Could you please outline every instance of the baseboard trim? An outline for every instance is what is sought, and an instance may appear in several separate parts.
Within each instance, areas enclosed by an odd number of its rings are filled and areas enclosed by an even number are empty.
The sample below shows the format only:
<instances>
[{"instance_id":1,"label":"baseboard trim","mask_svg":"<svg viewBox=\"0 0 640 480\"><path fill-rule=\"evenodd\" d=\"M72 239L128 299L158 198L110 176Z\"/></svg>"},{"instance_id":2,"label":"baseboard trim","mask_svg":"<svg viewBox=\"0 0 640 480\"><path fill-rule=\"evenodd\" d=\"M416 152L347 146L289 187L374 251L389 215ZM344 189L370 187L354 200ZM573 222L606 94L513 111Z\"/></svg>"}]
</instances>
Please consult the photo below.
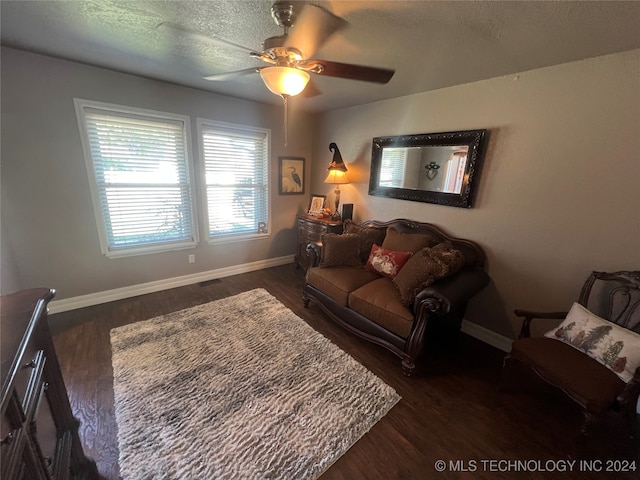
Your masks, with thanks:
<instances>
[{"instance_id":1,"label":"baseboard trim","mask_svg":"<svg viewBox=\"0 0 640 480\"><path fill-rule=\"evenodd\" d=\"M285 256L237 265L176 277L94 293L52 301L49 305L49 313L54 314L123 299L206 281L292 263L294 259L293 255Z\"/></svg>"},{"instance_id":2,"label":"baseboard trim","mask_svg":"<svg viewBox=\"0 0 640 480\"><path fill-rule=\"evenodd\" d=\"M237 265L176 277L135 285L53 301L48 306L49 314L55 314L114 301L192 284L287 264L293 263L294 255L285 256ZM477 324L463 320L462 325L462 331L467 334L494 347L506 352L510 351L513 340L496 333Z\"/></svg>"},{"instance_id":3,"label":"baseboard trim","mask_svg":"<svg viewBox=\"0 0 640 480\"><path fill-rule=\"evenodd\" d=\"M473 337L505 352L510 352L513 340L507 337L503 336L477 324L464 320L463 319L461 331Z\"/></svg>"}]
</instances>

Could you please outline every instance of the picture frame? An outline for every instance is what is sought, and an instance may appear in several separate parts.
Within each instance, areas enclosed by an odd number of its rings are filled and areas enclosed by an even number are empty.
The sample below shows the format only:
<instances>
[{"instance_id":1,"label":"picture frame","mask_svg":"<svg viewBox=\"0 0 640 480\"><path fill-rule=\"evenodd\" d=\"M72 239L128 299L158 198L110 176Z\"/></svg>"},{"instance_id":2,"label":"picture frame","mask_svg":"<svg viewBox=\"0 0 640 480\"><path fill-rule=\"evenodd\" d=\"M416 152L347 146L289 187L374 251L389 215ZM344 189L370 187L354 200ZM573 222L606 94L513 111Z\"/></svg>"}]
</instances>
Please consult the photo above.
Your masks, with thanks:
<instances>
[{"instance_id":1,"label":"picture frame","mask_svg":"<svg viewBox=\"0 0 640 480\"><path fill-rule=\"evenodd\" d=\"M308 211L308 215L312 216L316 216L323 211L326 198L326 195L320 195L312 194L310 200Z\"/></svg>"},{"instance_id":2,"label":"picture frame","mask_svg":"<svg viewBox=\"0 0 640 480\"><path fill-rule=\"evenodd\" d=\"M280 156L278 160L279 173L278 192L281 195L301 195L305 193L305 158L303 157Z\"/></svg>"}]
</instances>

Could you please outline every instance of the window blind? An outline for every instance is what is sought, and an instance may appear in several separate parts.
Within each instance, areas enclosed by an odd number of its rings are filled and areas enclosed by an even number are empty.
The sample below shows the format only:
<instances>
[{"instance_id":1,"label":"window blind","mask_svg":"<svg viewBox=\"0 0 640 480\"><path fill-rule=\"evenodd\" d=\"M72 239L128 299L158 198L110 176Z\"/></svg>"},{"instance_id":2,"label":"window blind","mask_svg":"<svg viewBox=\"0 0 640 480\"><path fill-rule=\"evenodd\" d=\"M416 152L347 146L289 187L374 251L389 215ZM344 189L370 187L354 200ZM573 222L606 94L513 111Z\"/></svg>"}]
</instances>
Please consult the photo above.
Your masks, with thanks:
<instances>
[{"instance_id":1,"label":"window blind","mask_svg":"<svg viewBox=\"0 0 640 480\"><path fill-rule=\"evenodd\" d=\"M121 252L162 245L172 247L196 242L189 164L187 156L185 121L171 118L157 118L133 113L117 112L84 106L82 111L95 178L95 189L102 216L107 253Z\"/></svg>"},{"instance_id":2,"label":"window blind","mask_svg":"<svg viewBox=\"0 0 640 480\"><path fill-rule=\"evenodd\" d=\"M407 148L384 148L380 171L380 176L379 185L387 187L402 187L404 183L405 170L407 155Z\"/></svg>"},{"instance_id":3,"label":"window blind","mask_svg":"<svg viewBox=\"0 0 640 480\"><path fill-rule=\"evenodd\" d=\"M214 238L242 234L254 234L267 233L266 229L269 223L268 168L268 137L266 132L248 129L201 123L201 148L204 161L209 237Z\"/></svg>"}]
</instances>

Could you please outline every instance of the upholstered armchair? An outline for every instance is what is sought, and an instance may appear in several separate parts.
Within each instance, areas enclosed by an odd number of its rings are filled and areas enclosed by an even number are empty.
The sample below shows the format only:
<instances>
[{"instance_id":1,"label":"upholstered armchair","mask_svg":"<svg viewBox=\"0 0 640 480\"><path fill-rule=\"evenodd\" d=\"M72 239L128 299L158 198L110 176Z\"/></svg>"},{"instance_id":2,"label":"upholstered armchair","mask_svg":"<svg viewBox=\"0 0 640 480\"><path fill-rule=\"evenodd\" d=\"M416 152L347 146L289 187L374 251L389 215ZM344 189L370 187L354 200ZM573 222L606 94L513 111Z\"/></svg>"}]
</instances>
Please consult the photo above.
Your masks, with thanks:
<instances>
[{"instance_id":1,"label":"upholstered armchair","mask_svg":"<svg viewBox=\"0 0 640 480\"><path fill-rule=\"evenodd\" d=\"M585 417L581 434L587 434L600 415L611 409L621 412L632 433L637 429L636 409L640 392L640 296L640 271L623 271L613 273L593 272L584 284L578 301L569 312L544 313L516 310L515 314L524 318L519 337L513 344L511 353L505 358L503 374L503 387L508 386L519 367L528 367L546 382L560 389L583 408ZM565 319L560 325L539 338L531 338L530 325L535 318Z\"/></svg>"}]
</instances>

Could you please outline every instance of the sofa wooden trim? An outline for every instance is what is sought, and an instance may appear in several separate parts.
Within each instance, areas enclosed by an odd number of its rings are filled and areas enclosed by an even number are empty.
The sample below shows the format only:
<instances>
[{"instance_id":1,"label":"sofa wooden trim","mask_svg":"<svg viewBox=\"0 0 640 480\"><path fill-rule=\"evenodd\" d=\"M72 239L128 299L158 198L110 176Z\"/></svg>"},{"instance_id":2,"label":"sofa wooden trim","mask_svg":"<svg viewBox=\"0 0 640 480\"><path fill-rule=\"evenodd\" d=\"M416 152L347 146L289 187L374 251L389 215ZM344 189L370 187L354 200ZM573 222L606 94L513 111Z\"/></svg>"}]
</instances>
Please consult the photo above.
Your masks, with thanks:
<instances>
[{"instance_id":1,"label":"sofa wooden trim","mask_svg":"<svg viewBox=\"0 0 640 480\"><path fill-rule=\"evenodd\" d=\"M404 233L432 234L441 241L449 240L465 254L466 266L455 274L441 280L420 291L411 307L415 319L408 337L404 338L386 329L347 307L340 305L327 295L305 282L303 289L303 297L305 308L312 302L318 306L326 316L357 336L383 347L395 354L402 360L403 373L408 376L413 373L417 360L424 351L427 330L433 320L450 320L454 329L459 329L468 300L488 284L489 278L483 269L485 258L484 252L475 242L451 236L435 225L403 219L398 219L384 222L372 220L363 222L363 227L385 229L391 226ZM306 247L313 266L318 266L321 254L318 243L311 243Z\"/></svg>"}]
</instances>

